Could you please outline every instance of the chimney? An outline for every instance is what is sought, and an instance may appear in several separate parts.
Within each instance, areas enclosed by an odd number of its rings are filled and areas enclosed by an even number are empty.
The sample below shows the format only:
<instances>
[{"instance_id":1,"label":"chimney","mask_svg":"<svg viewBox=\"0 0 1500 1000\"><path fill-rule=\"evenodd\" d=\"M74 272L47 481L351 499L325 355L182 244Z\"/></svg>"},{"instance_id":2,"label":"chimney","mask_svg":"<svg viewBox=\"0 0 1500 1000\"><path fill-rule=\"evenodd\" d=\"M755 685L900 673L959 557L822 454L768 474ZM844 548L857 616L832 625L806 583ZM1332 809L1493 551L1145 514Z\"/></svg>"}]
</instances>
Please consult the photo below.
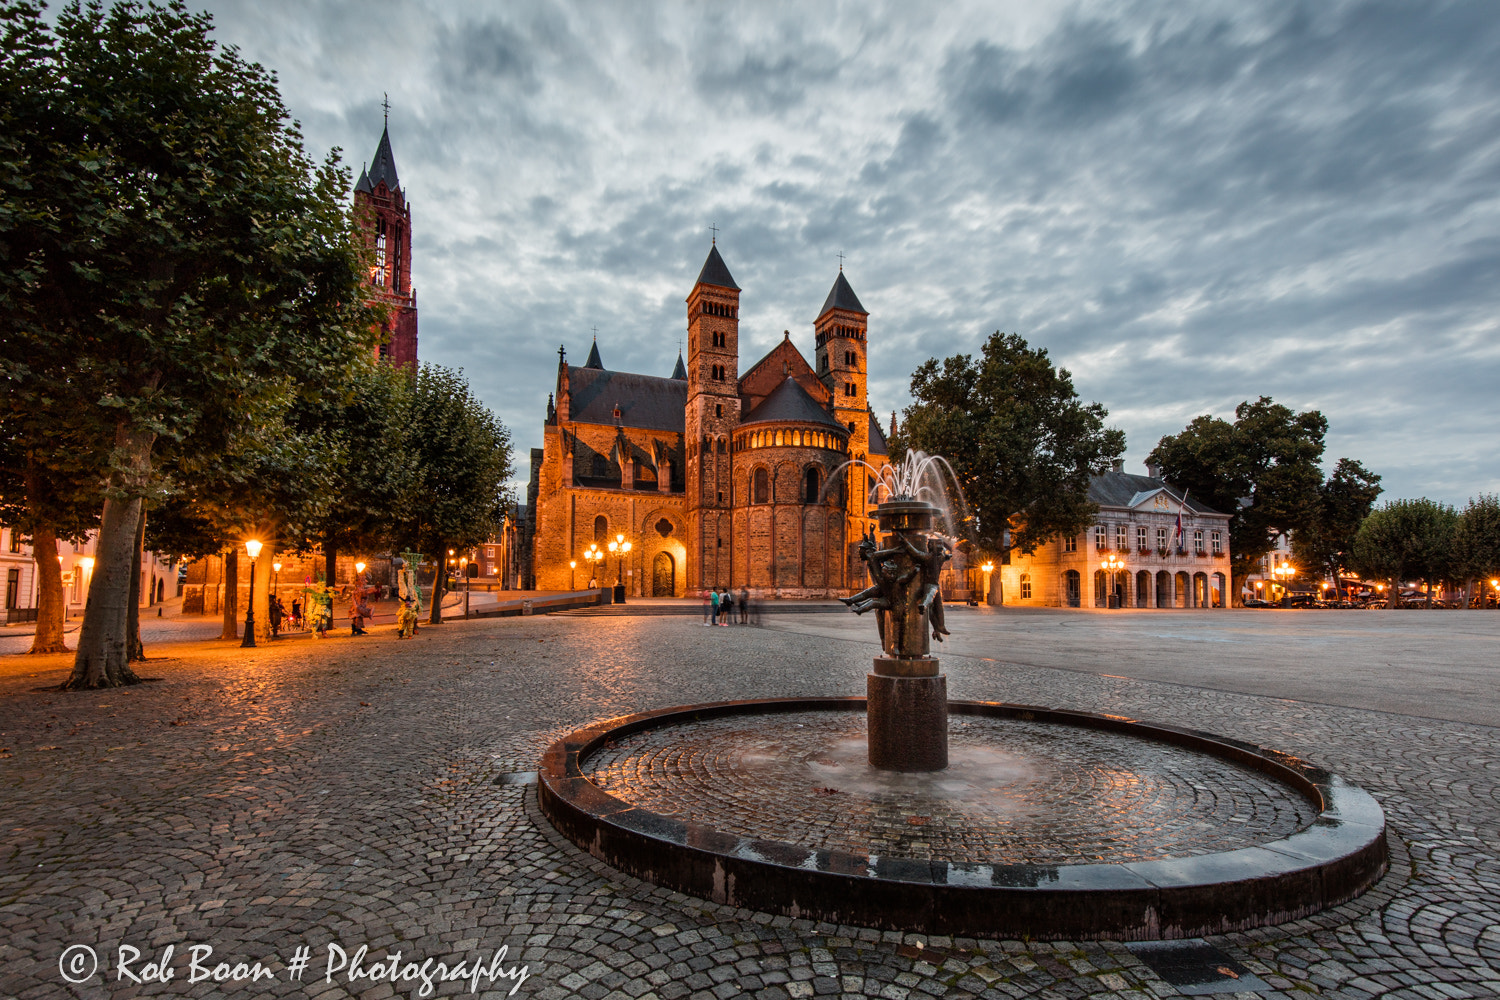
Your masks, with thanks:
<instances>
[{"instance_id":1,"label":"chimney","mask_svg":"<svg viewBox=\"0 0 1500 1000\"><path fill-rule=\"evenodd\" d=\"M1112 461L1112 468L1115 473L1123 473L1124 467L1124 460L1121 458L1117 458Z\"/></svg>"},{"instance_id":2,"label":"chimney","mask_svg":"<svg viewBox=\"0 0 1500 1000\"><path fill-rule=\"evenodd\" d=\"M1161 470L1159 465L1149 461L1146 464L1147 476L1154 479L1159 479Z\"/></svg>"}]
</instances>

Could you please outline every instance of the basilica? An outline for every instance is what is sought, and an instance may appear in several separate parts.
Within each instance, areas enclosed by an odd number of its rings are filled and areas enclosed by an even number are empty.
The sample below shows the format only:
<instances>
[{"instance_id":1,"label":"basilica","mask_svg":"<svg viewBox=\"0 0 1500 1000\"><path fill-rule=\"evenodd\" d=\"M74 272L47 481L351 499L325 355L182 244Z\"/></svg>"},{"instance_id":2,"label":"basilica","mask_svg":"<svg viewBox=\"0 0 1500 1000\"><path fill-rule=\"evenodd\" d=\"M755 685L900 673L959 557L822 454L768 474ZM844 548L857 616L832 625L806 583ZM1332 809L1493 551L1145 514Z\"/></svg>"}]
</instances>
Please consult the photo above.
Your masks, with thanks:
<instances>
[{"instance_id":1,"label":"basilica","mask_svg":"<svg viewBox=\"0 0 1500 1000\"><path fill-rule=\"evenodd\" d=\"M741 373L739 353L740 290L714 243L687 298L687 355L667 378L608 370L595 341L583 366L572 365L560 348L555 392L547 400L543 449L533 449L527 516L531 552L525 554L538 590L562 590L622 583L630 596L689 596L714 588L747 589L757 597L823 597L849 594L863 585L863 567L854 551L862 534L875 528L868 490L887 459L886 436L867 401L867 314L841 269L813 324L816 352L811 366L786 333L780 343Z\"/></svg>"}]
</instances>

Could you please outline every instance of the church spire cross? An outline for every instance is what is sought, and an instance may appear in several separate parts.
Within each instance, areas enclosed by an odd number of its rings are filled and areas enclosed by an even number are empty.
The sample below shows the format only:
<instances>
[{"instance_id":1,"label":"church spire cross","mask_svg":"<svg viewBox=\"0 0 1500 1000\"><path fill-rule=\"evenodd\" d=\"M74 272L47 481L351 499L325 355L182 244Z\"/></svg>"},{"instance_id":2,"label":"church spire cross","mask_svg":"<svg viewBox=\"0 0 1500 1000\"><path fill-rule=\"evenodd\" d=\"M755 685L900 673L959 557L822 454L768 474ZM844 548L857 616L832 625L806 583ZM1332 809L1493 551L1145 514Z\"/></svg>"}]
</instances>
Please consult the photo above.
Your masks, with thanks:
<instances>
[{"instance_id":1,"label":"church spire cross","mask_svg":"<svg viewBox=\"0 0 1500 1000\"><path fill-rule=\"evenodd\" d=\"M711 229L713 235L712 240L712 245L716 245L716 238L719 227L716 226L716 224L711 223L710 229Z\"/></svg>"},{"instance_id":2,"label":"church spire cross","mask_svg":"<svg viewBox=\"0 0 1500 1000\"><path fill-rule=\"evenodd\" d=\"M383 93L383 99L382 104L384 112L384 124L388 126L390 103L388 99L388 93Z\"/></svg>"},{"instance_id":3,"label":"church spire cross","mask_svg":"<svg viewBox=\"0 0 1500 1000\"><path fill-rule=\"evenodd\" d=\"M845 254L841 251L837 255L839 262L839 269L841 273L843 267L843 263L845 258Z\"/></svg>"}]
</instances>

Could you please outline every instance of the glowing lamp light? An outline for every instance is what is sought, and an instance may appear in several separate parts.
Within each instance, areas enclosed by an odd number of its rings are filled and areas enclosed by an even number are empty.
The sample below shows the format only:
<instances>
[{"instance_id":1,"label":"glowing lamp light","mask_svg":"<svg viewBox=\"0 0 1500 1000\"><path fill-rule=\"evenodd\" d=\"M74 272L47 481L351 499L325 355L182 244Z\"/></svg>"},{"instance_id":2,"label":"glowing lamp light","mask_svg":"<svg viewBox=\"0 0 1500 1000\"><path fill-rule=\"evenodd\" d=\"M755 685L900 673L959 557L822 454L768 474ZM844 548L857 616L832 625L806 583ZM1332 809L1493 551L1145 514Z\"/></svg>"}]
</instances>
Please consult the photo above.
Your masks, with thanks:
<instances>
[{"instance_id":1,"label":"glowing lamp light","mask_svg":"<svg viewBox=\"0 0 1500 1000\"><path fill-rule=\"evenodd\" d=\"M277 561L272 564L273 571L279 573L282 568L282 563L279 561Z\"/></svg>"},{"instance_id":2,"label":"glowing lamp light","mask_svg":"<svg viewBox=\"0 0 1500 1000\"><path fill-rule=\"evenodd\" d=\"M991 562L985 562L981 567L982 571L986 573L991 573L994 568L994 564Z\"/></svg>"},{"instance_id":3,"label":"glowing lamp light","mask_svg":"<svg viewBox=\"0 0 1500 1000\"><path fill-rule=\"evenodd\" d=\"M570 560L570 569L576 569L577 561L575 560Z\"/></svg>"},{"instance_id":4,"label":"glowing lamp light","mask_svg":"<svg viewBox=\"0 0 1500 1000\"><path fill-rule=\"evenodd\" d=\"M81 559L80 562L85 571L91 571L95 563L95 558L86 556Z\"/></svg>"},{"instance_id":5,"label":"glowing lamp light","mask_svg":"<svg viewBox=\"0 0 1500 1000\"><path fill-rule=\"evenodd\" d=\"M245 546L247 553L252 560L258 558L263 546L262 542L255 539L250 539L245 542Z\"/></svg>"},{"instance_id":6,"label":"glowing lamp light","mask_svg":"<svg viewBox=\"0 0 1500 1000\"><path fill-rule=\"evenodd\" d=\"M357 573L363 573L366 568L366 564L362 561L357 561L355 564L355 568Z\"/></svg>"}]
</instances>

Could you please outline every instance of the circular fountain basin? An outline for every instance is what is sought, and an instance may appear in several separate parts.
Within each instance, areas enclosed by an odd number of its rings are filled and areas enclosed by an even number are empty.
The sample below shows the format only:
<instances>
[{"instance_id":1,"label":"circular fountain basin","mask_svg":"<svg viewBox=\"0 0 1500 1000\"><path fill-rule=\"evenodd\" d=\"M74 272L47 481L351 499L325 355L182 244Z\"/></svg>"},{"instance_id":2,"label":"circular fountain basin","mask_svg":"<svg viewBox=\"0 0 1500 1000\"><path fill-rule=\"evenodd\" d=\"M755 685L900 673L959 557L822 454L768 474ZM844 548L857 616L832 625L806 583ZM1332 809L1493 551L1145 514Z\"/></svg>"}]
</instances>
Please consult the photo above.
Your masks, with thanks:
<instances>
[{"instance_id":1,"label":"circular fountain basin","mask_svg":"<svg viewBox=\"0 0 1500 1000\"><path fill-rule=\"evenodd\" d=\"M1153 939L1195 936L1285 922L1353 898L1379 878L1387 864L1383 812L1369 794L1298 758L1222 737L1118 717L995 703L949 702L949 769L921 774L876 771L866 764L864 699L787 699L688 706L609 720L567 735L544 753L537 794L542 810L560 831L589 852L631 875L722 903L822 921L937 934L1018 937Z\"/></svg>"}]
</instances>

